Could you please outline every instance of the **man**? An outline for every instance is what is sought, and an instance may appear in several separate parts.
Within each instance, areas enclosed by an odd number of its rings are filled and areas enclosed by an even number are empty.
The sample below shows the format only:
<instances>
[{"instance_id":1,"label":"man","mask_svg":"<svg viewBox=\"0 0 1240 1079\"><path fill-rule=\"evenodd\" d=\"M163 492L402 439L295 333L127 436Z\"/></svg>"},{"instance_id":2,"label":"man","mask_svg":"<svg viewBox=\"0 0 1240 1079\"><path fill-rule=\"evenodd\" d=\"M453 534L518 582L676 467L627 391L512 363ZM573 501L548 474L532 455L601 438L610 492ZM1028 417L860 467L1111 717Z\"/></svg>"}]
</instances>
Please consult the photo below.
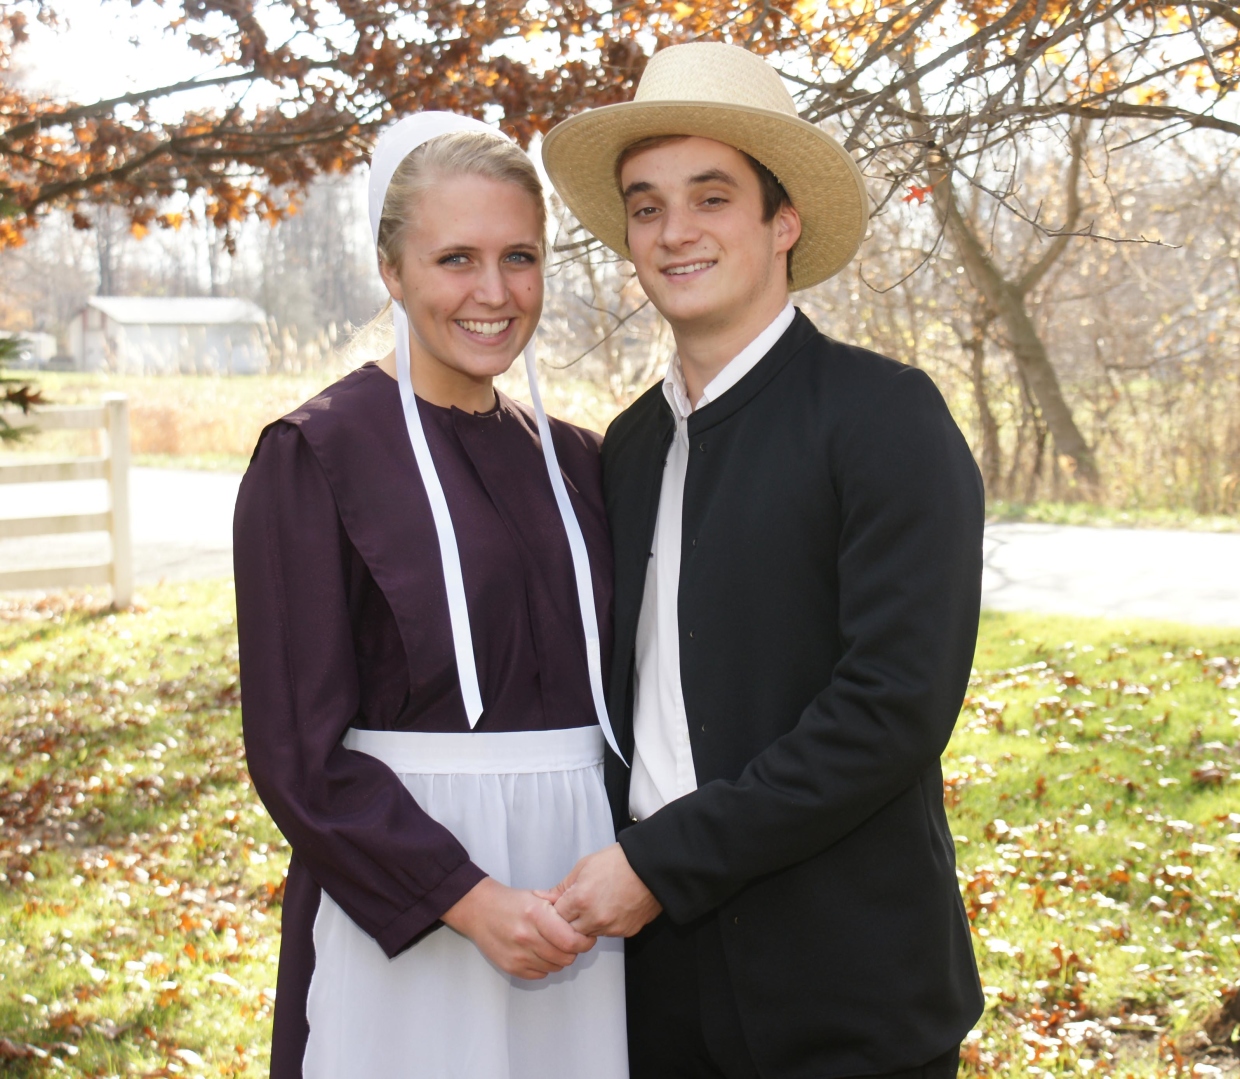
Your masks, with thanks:
<instances>
[{"instance_id":1,"label":"man","mask_svg":"<svg viewBox=\"0 0 1240 1079\"><path fill-rule=\"evenodd\" d=\"M697 43L667 48L650 60L634 101L575 116L548 134L543 155L553 183L584 226L633 263L643 288L674 331L677 350L664 383L645 394L610 427L602 453L616 564L615 647L609 705L624 758L606 762L619 843L583 860L555 892L559 911L583 933L627 936L629 1050L633 1078L820 1079L877 1075L937 1079L957 1073L959 1044L983 1006L943 803L940 763L970 675L979 608L983 498L977 468L939 393L923 372L822 336L787 296L844 268L863 237L868 212L860 173L841 146L800 118L781 80L761 59L729 45Z\"/></svg>"}]
</instances>

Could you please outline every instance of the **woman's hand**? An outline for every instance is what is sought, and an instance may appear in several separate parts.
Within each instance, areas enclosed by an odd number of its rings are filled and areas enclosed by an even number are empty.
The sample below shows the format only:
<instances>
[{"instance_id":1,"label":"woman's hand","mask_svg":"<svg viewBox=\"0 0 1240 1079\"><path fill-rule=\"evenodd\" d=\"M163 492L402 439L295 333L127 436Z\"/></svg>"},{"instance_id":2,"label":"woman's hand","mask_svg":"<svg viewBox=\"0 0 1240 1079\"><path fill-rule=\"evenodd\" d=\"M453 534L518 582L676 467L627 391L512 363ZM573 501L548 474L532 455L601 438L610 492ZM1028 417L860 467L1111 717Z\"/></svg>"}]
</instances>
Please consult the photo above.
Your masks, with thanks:
<instances>
[{"instance_id":1,"label":"woman's hand","mask_svg":"<svg viewBox=\"0 0 1240 1079\"><path fill-rule=\"evenodd\" d=\"M577 933L555 910L552 904L531 892L507 887L489 877L482 880L442 916L443 923L470 939L489 960L508 974L531 980L541 979L570 965L578 955L587 951L595 944L595 938Z\"/></svg>"}]
</instances>

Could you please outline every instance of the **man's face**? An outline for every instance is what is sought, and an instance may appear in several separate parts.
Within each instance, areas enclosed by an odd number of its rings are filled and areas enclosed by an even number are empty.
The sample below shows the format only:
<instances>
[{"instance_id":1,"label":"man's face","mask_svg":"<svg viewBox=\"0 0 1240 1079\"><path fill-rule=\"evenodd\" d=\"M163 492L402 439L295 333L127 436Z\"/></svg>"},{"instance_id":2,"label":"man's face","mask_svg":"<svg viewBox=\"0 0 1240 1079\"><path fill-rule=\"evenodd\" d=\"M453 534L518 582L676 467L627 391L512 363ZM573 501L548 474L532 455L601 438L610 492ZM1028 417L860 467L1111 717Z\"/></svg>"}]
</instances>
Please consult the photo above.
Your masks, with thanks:
<instances>
[{"instance_id":1,"label":"man's face","mask_svg":"<svg viewBox=\"0 0 1240 1079\"><path fill-rule=\"evenodd\" d=\"M752 166L740 151L717 141L699 137L689 137L641 151L624 163L619 177L626 210L628 243L638 277L648 297L674 328L716 329L742 319L757 303L766 306L776 293L786 296L786 255L800 235L800 219L791 207L782 208L770 222L764 222L761 188Z\"/></svg>"}]
</instances>

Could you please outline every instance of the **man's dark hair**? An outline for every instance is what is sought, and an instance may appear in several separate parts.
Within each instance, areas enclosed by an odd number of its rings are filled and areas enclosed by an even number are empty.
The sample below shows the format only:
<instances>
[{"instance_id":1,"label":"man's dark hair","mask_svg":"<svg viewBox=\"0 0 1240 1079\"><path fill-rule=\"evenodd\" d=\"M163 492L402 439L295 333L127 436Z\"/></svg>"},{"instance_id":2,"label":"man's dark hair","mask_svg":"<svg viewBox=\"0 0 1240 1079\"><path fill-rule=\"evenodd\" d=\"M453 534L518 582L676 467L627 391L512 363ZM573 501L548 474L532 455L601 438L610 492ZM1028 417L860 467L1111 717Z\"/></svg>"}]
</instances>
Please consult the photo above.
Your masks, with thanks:
<instances>
[{"instance_id":1,"label":"man's dark hair","mask_svg":"<svg viewBox=\"0 0 1240 1079\"><path fill-rule=\"evenodd\" d=\"M759 183L763 210L763 223L769 223L783 207L793 205L784 187L768 168L750 155L737 148L751 167ZM620 178L623 167L631 158L642 152L685 139L691 136L679 135L658 135L644 138L627 146L617 158L614 172L616 184L620 189ZM792 257L795 251L795 244L787 254L786 270L789 283L792 279Z\"/></svg>"}]
</instances>

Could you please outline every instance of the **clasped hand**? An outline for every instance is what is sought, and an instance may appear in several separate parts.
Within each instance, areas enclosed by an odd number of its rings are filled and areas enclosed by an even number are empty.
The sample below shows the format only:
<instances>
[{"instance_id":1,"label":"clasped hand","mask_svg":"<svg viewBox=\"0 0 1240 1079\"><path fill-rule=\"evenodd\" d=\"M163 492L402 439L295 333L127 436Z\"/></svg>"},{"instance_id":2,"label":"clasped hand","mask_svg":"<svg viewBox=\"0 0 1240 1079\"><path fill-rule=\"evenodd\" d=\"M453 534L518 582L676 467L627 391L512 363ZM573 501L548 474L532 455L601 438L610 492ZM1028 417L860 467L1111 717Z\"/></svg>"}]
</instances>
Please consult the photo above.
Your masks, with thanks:
<instances>
[{"instance_id":1,"label":"clasped hand","mask_svg":"<svg viewBox=\"0 0 1240 1079\"><path fill-rule=\"evenodd\" d=\"M442 916L442 922L470 939L489 960L506 973L530 980L539 980L570 965L578 955L590 950L598 936L632 936L661 912L662 906L631 868L619 844L613 844L580 860L564 880L548 891L528 891L510 888L486 877Z\"/></svg>"},{"instance_id":2,"label":"clasped hand","mask_svg":"<svg viewBox=\"0 0 1240 1079\"><path fill-rule=\"evenodd\" d=\"M630 866L621 845L614 843L597 852L582 858L564 880L551 891L534 893L555 903L555 911L576 931L592 937L603 936L632 937L662 912L662 906Z\"/></svg>"},{"instance_id":3,"label":"clasped hand","mask_svg":"<svg viewBox=\"0 0 1240 1079\"><path fill-rule=\"evenodd\" d=\"M442 916L443 923L470 939L489 960L506 973L530 980L540 980L569 966L576 957L594 946L595 938L572 929L545 896L532 891L510 888L491 878L485 878Z\"/></svg>"}]
</instances>

